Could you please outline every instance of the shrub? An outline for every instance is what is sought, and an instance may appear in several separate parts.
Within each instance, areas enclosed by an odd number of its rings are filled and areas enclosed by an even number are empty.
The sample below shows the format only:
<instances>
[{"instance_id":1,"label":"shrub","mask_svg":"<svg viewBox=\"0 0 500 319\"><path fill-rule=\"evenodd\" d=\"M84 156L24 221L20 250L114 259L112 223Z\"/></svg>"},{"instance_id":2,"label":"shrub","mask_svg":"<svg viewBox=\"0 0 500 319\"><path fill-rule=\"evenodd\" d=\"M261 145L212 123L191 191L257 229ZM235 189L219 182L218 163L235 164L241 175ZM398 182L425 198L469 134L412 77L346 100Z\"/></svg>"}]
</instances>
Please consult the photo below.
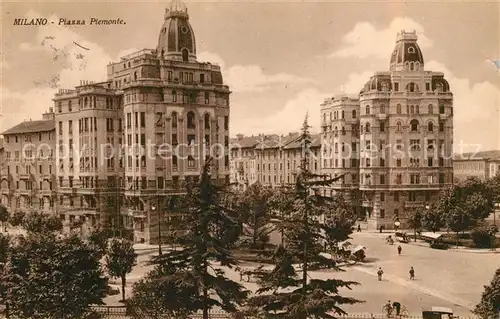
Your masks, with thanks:
<instances>
[{"instance_id":1,"label":"shrub","mask_svg":"<svg viewBox=\"0 0 500 319\"><path fill-rule=\"evenodd\" d=\"M484 227L480 227L475 229L471 232L471 237L474 243L475 247L480 248L491 248L492 241L492 237L490 233L487 228Z\"/></svg>"}]
</instances>

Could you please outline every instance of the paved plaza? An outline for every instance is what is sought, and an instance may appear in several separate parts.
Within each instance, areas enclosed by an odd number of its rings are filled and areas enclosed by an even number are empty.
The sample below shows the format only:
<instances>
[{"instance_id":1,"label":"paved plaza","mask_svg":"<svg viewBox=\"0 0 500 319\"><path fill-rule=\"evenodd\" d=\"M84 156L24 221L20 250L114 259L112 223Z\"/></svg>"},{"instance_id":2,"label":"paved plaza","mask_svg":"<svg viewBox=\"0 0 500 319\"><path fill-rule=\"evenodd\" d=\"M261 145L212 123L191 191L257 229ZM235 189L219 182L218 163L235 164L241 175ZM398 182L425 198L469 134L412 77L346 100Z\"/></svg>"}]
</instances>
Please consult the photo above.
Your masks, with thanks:
<instances>
[{"instance_id":1,"label":"paved plaza","mask_svg":"<svg viewBox=\"0 0 500 319\"><path fill-rule=\"evenodd\" d=\"M402 255L398 257L397 250L397 244L391 245L386 244L384 239L389 233L382 234L366 231L353 234L351 244L365 246L368 262L345 267L343 272L328 270L310 272L312 278L337 278L360 282L360 286L354 286L352 290L343 289L341 293L346 296L350 296L366 302L343 308L350 313L381 313L383 305L389 300L398 301L405 306L411 315L420 315L423 307L440 306L452 308L457 315L466 316L471 315L470 309L479 301L485 285L490 282L496 269L500 264L500 254L490 253L475 253L452 250L437 250L411 244L401 244L403 248ZM153 250L148 253L143 251L138 259L138 264L128 277L126 294L130 298L132 284L142 277L153 267L148 264L149 257L157 252ZM240 275L233 270L226 269L226 273L234 280L239 281ZM120 296L109 296L105 301L109 304L118 304ZM384 271L383 281L379 282L376 275L377 268L381 266ZM410 281L408 272L411 266L415 269L416 277L414 281ZM251 291L255 291L257 287L256 283L241 282ZM241 263L242 268L251 269L259 265L252 263Z\"/></svg>"}]
</instances>

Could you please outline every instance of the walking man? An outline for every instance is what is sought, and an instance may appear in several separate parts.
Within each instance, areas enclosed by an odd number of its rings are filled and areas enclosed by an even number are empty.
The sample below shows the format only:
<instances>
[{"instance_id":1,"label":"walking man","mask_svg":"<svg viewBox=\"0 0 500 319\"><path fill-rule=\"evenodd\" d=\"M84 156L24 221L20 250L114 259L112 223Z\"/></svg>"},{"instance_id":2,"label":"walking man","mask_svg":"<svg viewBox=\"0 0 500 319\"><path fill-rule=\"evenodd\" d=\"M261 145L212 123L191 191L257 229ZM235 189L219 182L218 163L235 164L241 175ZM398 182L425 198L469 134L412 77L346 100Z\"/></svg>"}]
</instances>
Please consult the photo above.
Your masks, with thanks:
<instances>
[{"instance_id":1,"label":"walking man","mask_svg":"<svg viewBox=\"0 0 500 319\"><path fill-rule=\"evenodd\" d=\"M361 232L361 227L359 223L358 225L357 232Z\"/></svg>"},{"instance_id":2,"label":"walking man","mask_svg":"<svg viewBox=\"0 0 500 319\"><path fill-rule=\"evenodd\" d=\"M410 280L414 280L415 278L415 272L413 267L411 267L411 269L409 271L410 276Z\"/></svg>"},{"instance_id":3,"label":"walking man","mask_svg":"<svg viewBox=\"0 0 500 319\"><path fill-rule=\"evenodd\" d=\"M381 281L382 279L383 271L381 267L380 266L377 273L378 277L378 280Z\"/></svg>"},{"instance_id":4,"label":"walking man","mask_svg":"<svg viewBox=\"0 0 500 319\"><path fill-rule=\"evenodd\" d=\"M402 249L401 245L398 245L397 249L398 253L398 255L401 255Z\"/></svg>"}]
</instances>

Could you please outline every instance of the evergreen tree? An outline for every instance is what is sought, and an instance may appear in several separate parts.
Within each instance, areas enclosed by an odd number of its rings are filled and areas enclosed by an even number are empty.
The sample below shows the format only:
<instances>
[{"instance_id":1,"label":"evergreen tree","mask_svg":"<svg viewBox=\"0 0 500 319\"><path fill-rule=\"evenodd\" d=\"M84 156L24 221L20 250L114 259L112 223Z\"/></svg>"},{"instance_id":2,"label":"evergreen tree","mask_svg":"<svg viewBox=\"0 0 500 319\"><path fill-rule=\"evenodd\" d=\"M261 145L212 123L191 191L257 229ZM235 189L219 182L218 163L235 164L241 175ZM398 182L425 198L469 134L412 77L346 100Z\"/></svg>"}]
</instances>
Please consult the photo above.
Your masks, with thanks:
<instances>
[{"instance_id":1,"label":"evergreen tree","mask_svg":"<svg viewBox=\"0 0 500 319\"><path fill-rule=\"evenodd\" d=\"M209 310L214 307L219 307L228 312L236 312L238 305L246 298L247 293L242 286L226 277L223 267L231 268L237 264L229 249L237 239L240 231L238 222L229 216L227 208L220 203L224 192L223 188L212 184L209 171L211 158L204 165L199 185L188 186L184 219L186 230L176 238L176 243L181 247L175 251L169 251L155 258L153 262L162 267L158 271L170 270L161 279L161 286L173 287L180 293L172 297L170 304L176 304L177 310L186 313L193 313L199 310L203 310L203 319L209 319ZM146 290L136 289L134 298L139 298ZM171 293L167 291L159 292L155 296L163 296Z\"/></svg>"},{"instance_id":2,"label":"evergreen tree","mask_svg":"<svg viewBox=\"0 0 500 319\"><path fill-rule=\"evenodd\" d=\"M500 268L497 269L493 278L489 286L484 286L485 290L482 295L481 302L475 307L474 313L484 319L500 319Z\"/></svg>"},{"instance_id":3,"label":"evergreen tree","mask_svg":"<svg viewBox=\"0 0 500 319\"><path fill-rule=\"evenodd\" d=\"M361 301L351 298L339 295L339 288L344 287L350 289L356 282L333 279L324 280L318 279L309 279L309 271L315 268L322 268L339 269L333 260L322 255L324 236L332 226L324 223L320 220L330 207L328 204L332 199L321 196L317 190L320 187L329 185L343 177L329 179L325 176L312 174L309 169L309 162L311 139L306 115L302 128L300 139L302 149L300 171L297 176L294 194L294 204L292 210L285 215L282 225L286 239L286 246L280 246L274 254L275 268L269 273L263 275L259 283L260 287L256 296L251 298L248 304L266 318L304 319L309 318L334 318L334 314L347 314L340 306L347 304L354 304ZM294 268L295 262L300 262L299 271Z\"/></svg>"}]
</instances>

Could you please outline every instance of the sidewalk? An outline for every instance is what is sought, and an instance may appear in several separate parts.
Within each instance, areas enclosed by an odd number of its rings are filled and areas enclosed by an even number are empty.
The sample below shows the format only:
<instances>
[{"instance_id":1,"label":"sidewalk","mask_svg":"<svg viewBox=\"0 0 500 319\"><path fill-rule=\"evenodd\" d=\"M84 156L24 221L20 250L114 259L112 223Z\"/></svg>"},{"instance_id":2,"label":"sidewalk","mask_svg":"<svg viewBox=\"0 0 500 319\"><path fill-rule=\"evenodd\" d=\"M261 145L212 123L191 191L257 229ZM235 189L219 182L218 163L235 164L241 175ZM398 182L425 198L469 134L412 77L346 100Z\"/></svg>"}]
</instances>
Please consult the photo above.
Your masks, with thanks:
<instances>
[{"instance_id":1,"label":"sidewalk","mask_svg":"<svg viewBox=\"0 0 500 319\"><path fill-rule=\"evenodd\" d=\"M449 251L468 253L491 254L496 254L500 253L500 250L483 249L479 249L469 248L461 246L455 247L457 246L451 246L446 250ZM417 242L411 241L407 243L411 245L425 247L430 248L429 243L425 242L421 240L417 240Z\"/></svg>"}]
</instances>

